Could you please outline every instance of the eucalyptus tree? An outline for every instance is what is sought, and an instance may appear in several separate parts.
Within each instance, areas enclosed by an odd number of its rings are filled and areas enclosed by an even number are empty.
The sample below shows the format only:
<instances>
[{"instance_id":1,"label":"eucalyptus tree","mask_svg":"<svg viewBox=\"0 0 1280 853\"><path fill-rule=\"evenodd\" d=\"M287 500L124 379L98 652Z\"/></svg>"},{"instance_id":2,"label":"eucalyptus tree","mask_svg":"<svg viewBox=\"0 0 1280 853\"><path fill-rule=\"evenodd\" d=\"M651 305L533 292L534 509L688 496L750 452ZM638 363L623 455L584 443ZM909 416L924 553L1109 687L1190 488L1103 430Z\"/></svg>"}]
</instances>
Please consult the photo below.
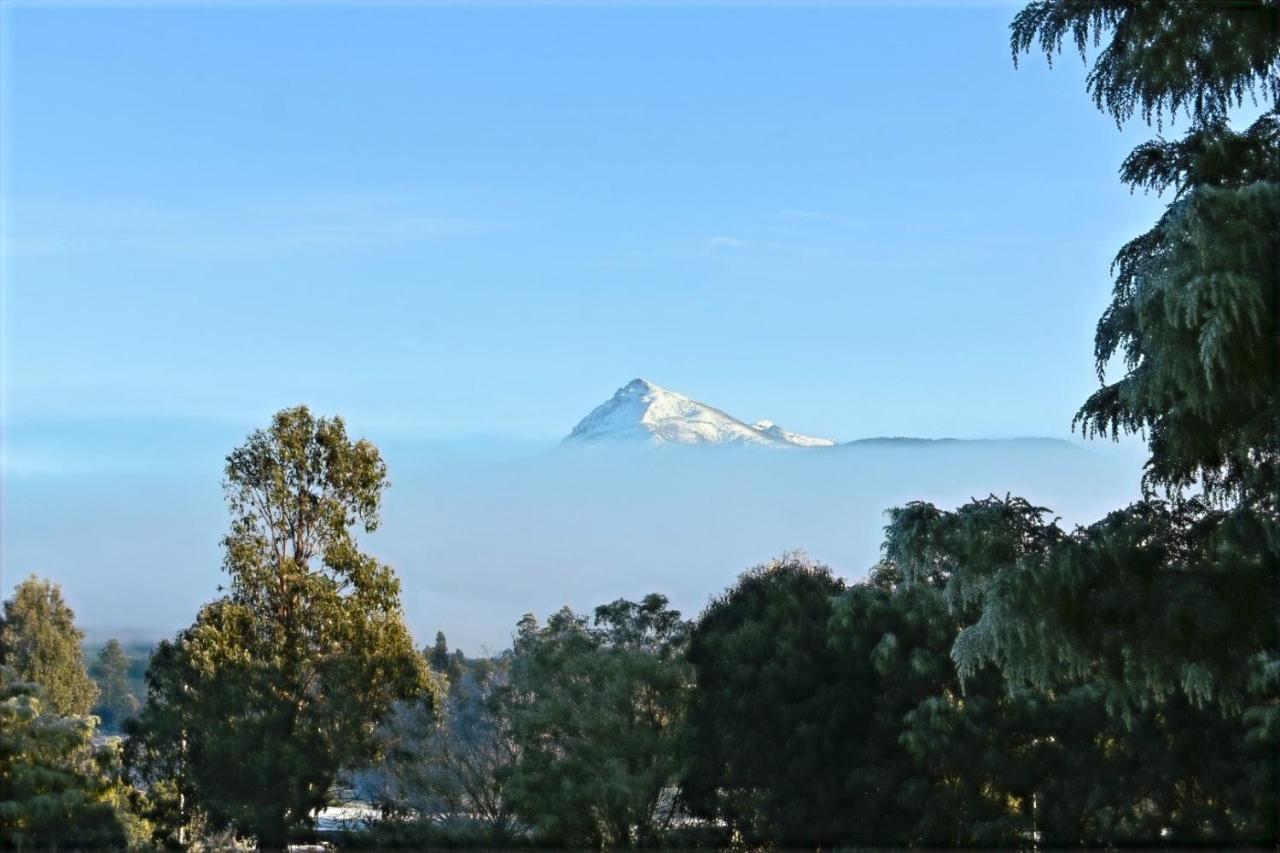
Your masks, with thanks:
<instances>
[{"instance_id":1,"label":"eucalyptus tree","mask_svg":"<svg viewBox=\"0 0 1280 853\"><path fill-rule=\"evenodd\" d=\"M257 431L228 456L224 488L233 520L223 545L230 584L226 594L202 607L194 624L157 648L148 673L149 697L139 717L131 723L131 764L144 779L173 781L185 807L196 809L216 827L230 826L269 847L283 847L294 829L308 825L314 812L328 803L340 771L367 763L378 753L377 727L396 703L429 695L437 686L404 623L393 570L359 550L353 528L376 529L387 470L376 448L366 440L350 441L341 418L315 418L304 406L278 412L268 429Z\"/></svg>"}]
</instances>

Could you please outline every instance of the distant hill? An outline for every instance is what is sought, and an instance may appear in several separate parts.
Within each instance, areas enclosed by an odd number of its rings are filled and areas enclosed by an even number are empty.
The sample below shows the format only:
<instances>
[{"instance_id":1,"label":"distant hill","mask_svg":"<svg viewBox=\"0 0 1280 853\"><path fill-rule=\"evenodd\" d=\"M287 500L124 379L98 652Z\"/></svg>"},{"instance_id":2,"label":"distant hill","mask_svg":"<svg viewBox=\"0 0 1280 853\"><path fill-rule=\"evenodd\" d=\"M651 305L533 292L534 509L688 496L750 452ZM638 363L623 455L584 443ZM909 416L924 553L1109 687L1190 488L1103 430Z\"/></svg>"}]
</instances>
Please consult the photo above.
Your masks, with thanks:
<instances>
[{"instance_id":1,"label":"distant hill","mask_svg":"<svg viewBox=\"0 0 1280 853\"><path fill-rule=\"evenodd\" d=\"M1047 437L1026 437L979 439L896 437L871 437L842 443L838 446L844 448L867 447L946 447L962 445L991 445L1057 448L1076 450L1082 449L1078 444L1062 439Z\"/></svg>"}]
</instances>

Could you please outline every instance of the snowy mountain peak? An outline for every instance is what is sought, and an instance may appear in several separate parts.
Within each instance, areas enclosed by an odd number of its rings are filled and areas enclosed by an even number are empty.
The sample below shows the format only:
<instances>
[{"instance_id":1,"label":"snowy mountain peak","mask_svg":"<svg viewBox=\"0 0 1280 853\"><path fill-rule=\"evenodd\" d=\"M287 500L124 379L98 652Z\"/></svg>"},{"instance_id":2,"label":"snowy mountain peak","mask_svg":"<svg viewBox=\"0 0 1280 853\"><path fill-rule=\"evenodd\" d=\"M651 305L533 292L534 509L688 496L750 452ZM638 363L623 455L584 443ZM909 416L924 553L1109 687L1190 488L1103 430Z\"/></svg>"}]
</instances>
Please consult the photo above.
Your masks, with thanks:
<instances>
[{"instance_id":1,"label":"snowy mountain peak","mask_svg":"<svg viewBox=\"0 0 1280 853\"><path fill-rule=\"evenodd\" d=\"M618 393L631 392L642 392L646 393L656 391L665 391L644 378L636 378L620 389Z\"/></svg>"},{"instance_id":2,"label":"snowy mountain peak","mask_svg":"<svg viewBox=\"0 0 1280 853\"><path fill-rule=\"evenodd\" d=\"M831 446L835 441L786 432L769 420L750 425L720 410L659 386L645 379L637 378L617 390L611 399L600 405L576 425L565 441L569 443L599 443L638 442L651 444L720 445L730 444L772 446Z\"/></svg>"}]
</instances>

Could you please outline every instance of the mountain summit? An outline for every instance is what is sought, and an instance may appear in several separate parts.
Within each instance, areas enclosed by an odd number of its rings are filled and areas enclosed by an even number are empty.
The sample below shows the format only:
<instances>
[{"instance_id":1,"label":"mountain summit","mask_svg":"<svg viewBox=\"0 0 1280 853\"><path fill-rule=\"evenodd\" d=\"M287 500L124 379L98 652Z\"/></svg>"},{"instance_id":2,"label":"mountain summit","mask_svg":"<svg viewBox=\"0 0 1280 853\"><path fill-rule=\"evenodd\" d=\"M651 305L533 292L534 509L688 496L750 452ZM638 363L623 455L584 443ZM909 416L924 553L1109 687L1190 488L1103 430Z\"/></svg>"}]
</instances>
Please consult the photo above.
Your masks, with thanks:
<instances>
[{"instance_id":1,"label":"mountain summit","mask_svg":"<svg viewBox=\"0 0 1280 853\"><path fill-rule=\"evenodd\" d=\"M606 443L639 442L652 444L709 445L737 444L788 447L833 446L835 441L788 432L770 421L759 421L751 425L722 411L656 385L644 379L636 379L616 391L611 399L596 408L576 425L564 443Z\"/></svg>"}]
</instances>

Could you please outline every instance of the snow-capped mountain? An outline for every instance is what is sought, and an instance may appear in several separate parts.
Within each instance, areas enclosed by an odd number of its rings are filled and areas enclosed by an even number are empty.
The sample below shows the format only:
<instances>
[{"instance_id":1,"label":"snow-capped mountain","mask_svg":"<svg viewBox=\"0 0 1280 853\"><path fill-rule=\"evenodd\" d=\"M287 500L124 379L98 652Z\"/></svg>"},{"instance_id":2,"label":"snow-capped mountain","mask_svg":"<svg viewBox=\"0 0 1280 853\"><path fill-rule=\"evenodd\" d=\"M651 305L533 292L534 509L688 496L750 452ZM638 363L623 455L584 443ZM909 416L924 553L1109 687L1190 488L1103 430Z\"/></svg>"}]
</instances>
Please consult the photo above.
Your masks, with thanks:
<instances>
[{"instance_id":1,"label":"snow-capped mountain","mask_svg":"<svg viewBox=\"0 0 1280 853\"><path fill-rule=\"evenodd\" d=\"M836 442L829 438L820 438L787 431L771 421L761 420L753 424L752 428L773 439L797 446L814 447L834 446Z\"/></svg>"},{"instance_id":2,"label":"snow-capped mountain","mask_svg":"<svg viewBox=\"0 0 1280 853\"><path fill-rule=\"evenodd\" d=\"M834 440L788 432L770 421L759 421L751 425L722 411L642 379L636 379L617 390L611 399L600 405L578 423L566 439L565 443L591 443L640 442L652 444L706 445L750 445L788 447L833 446Z\"/></svg>"}]
</instances>

